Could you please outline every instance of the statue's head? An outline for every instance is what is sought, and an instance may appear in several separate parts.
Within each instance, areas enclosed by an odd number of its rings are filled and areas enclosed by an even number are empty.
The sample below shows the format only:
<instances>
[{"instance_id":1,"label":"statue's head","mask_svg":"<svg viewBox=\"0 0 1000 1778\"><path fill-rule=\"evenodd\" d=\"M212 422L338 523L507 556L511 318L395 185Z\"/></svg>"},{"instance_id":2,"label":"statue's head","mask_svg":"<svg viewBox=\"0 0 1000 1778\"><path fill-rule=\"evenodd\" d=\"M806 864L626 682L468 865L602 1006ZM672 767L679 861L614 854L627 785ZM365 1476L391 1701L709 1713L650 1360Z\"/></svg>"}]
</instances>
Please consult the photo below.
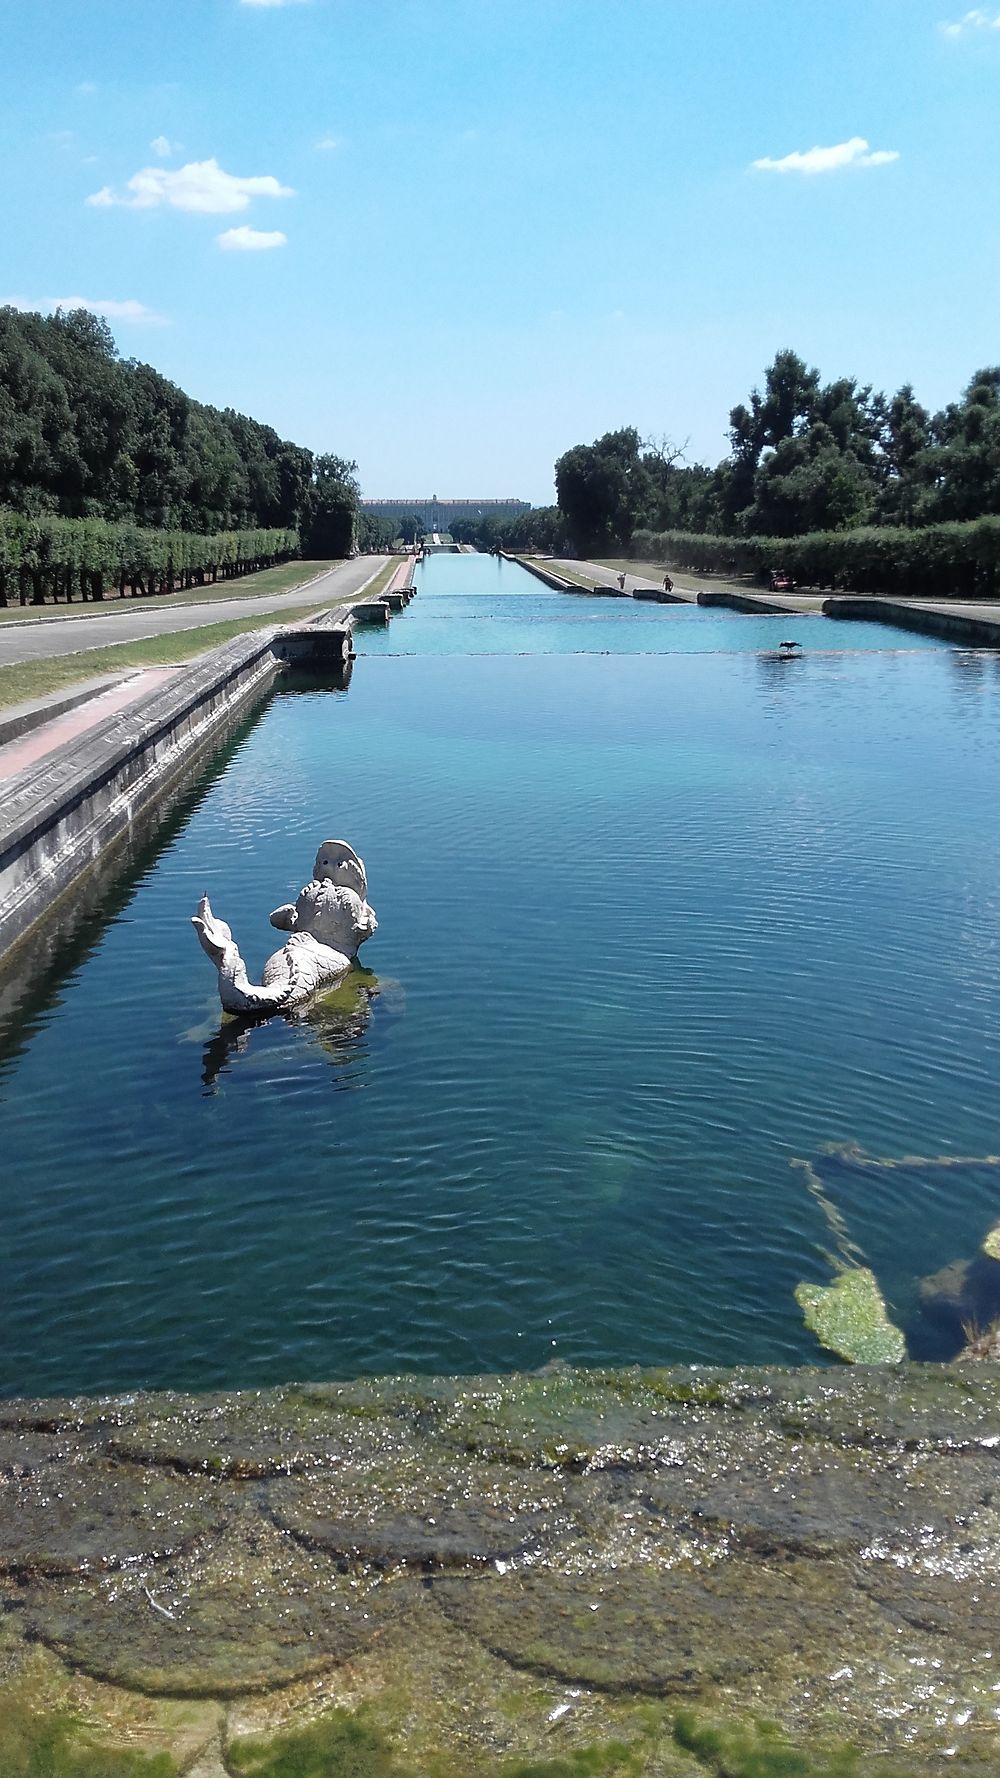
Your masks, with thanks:
<instances>
[{"instance_id":1,"label":"statue's head","mask_svg":"<svg viewBox=\"0 0 1000 1778\"><path fill-rule=\"evenodd\" d=\"M337 886L351 889L364 901L367 896L367 880L363 862L349 845L343 841L334 839L324 841L317 852L314 867L314 879L329 882Z\"/></svg>"}]
</instances>

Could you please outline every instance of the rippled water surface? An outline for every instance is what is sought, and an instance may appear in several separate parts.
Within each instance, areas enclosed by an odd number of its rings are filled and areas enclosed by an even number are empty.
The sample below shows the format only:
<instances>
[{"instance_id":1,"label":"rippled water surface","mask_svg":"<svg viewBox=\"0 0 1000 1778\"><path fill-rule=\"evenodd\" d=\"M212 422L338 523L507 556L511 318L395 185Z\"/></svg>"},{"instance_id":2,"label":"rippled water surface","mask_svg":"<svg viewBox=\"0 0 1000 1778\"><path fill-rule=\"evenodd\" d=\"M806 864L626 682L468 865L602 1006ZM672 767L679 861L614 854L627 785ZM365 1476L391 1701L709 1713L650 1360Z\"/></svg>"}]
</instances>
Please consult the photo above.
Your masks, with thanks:
<instances>
[{"instance_id":1,"label":"rippled water surface","mask_svg":"<svg viewBox=\"0 0 1000 1778\"><path fill-rule=\"evenodd\" d=\"M997 660L875 626L572 600L488 559L437 557L422 572L420 596L387 632L362 631L350 689L282 691L216 769L190 813L48 996L15 1025L0 1078L3 1232L0 1248L0 1389L13 1393L155 1385L206 1387L406 1369L475 1370L577 1361L800 1361L818 1356L791 1295L800 1278L828 1279L835 1213L871 1262L920 1350L914 1280L975 1247L999 1211L1000 968L996 791L1000 672ZM372 974L355 1002L256 1027L232 1045L221 1028L213 975L188 922L206 886L255 970L277 942L266 915L306 880L318 841L345 835L363 852L381 928L361 955ZM912 1157L902 1170L822 1151L854 1143L880 1161ZM800 661L773 658L785 634L806 645Z\"/></svg>"}]
</instances>

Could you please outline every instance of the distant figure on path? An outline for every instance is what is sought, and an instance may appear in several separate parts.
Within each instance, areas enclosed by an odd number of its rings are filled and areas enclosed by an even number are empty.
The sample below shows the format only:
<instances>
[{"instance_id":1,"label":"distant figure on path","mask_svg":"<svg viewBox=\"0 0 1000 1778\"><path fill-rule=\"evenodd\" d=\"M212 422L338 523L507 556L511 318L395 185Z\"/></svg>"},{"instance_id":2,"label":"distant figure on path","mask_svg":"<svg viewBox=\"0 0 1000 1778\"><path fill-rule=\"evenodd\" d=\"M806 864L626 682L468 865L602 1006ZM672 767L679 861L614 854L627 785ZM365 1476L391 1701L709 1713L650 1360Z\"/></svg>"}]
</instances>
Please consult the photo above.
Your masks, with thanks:
<instances>
[{"instance_id":1,"label":"distant figure on path","mask_svg":"<svg viewBox=\"0 0 1000 1778\"><path fill-rule=\"evenodd\" d=\"M624 591L626 578L625 573L619 573L617 577L619 589Z\"/></svg>"},{"instance_id":2,"label":"distant figure on path","mask_svg":"<svg viewBox=\"0 0 1000 1778\"><path fill-rule=\"evenodd\" d=\"M668 593L672 592L673 588L673 581L669 574L670 573L665 573L663 579L663 590Z\"/></svg>"}]
</instances>

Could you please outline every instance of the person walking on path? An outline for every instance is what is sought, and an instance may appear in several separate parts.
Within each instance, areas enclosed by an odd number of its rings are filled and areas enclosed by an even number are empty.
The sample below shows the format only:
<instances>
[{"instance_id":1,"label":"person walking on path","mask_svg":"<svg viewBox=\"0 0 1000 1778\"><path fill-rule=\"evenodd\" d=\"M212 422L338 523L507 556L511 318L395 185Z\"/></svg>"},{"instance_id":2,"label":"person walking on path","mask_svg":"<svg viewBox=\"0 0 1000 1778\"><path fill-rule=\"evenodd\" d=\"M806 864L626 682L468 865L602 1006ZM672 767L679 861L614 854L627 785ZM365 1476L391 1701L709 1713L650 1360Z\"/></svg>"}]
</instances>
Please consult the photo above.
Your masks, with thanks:
<instances>
[{"instance_id":1,"label":"person walking on path","mask_svg":"<svg viewBox=\"0 0 1000 1778\"><path fill-rule=\"evenodd\" d=\"M672 579L668 573L665 573L663 579L663 590L668 593L673 591L673 583Z\"/></svg>"}]
</instances>

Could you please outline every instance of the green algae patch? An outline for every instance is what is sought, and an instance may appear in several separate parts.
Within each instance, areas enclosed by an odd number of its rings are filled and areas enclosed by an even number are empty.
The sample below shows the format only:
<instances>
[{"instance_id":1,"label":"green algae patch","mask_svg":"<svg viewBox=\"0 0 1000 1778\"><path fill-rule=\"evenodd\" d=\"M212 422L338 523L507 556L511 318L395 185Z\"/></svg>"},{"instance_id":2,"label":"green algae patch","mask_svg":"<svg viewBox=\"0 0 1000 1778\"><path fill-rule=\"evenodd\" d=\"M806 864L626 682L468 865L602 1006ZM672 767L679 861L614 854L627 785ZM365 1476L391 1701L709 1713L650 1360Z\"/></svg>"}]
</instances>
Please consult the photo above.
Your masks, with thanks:
<instances>
[{"instance_id":1,"label":"green algae patch","mask_svg":"<svg viewBox=\"0 0 1000 1778\"><path fill-rule=\"evenodd\" d=\"M800 1282L794 1293L808 1327L824 1347L851 1363L900 1363L907 1357L904 1335L888 1317L883 1297L873 1273L866 1267L852 1267L842 1271L830 1287Z\"/></svg>"},{"instance_id":2,"label":"green algae patch","mask_svg":"<svg viewBox=\"0 0 1000 1778\"><path fill-rule=\"evenodd\" d=\"M339 1708L300 1728L266 1741L248 1738L231 1741L226 1751L227 1765L236 1778L407 1778L406 1768L398 1763L390 1743L384 1735L351 1712Z\"/></svg>"},{"instance_id":3,"label":"green algae patch","mask_svg":"<svg viewBox=\"0 0 1000 1778\"><path fill-rule=\"evenodd\" d=\"M997 1222L988 1232L982 1243L982 1252L992 1259L1000 1261L1000 1222Z\"/></svg>"},{"instance_id":4,"label":"green algae patch","mask_svg":"<svg viewBox=\"0 0 1000 1778\"><path fill-rule=\"evenodd\" d=\"M641 1750L618 1740L574 1749L564 1755L548 1759L527 1760L506 1762L499 1767L497 1778L604 1778L605 1774L631 1774L640 1772L644 1767L645 1761Z\"/></svg>"},{"instance_id":5,"label":"green algae patch","mask_svg":"<svg viewBox=\"0 0 1000 1778\"><path fill-rule=\"evenodd\" d=\"M676 1718L673 1732L676 1745L692 1755L711 1778L903 1778L899 1769L862 1760L856 1750L849 1748L813 1753L797 1747L786 1738L778 1725L760 1721L747 1728L721 1728L702 1721L691 1711L681 1711Z\"/></svg>"},{"instance_id":6,"label":"green algae patch","mask_svg":"<svg viewBox=\"0 0 1000 1778\"><path fill-rule=\"evenodd\" d=\"M305 1727L265 1740L245 1738L232 1741L226 1749L227 1766L236 1778L416 1778L416 1768L398 1756L388 1737L357 1713L335 1708ZM446 1759L421 1764L421 1770L432 1769L436 1778L462 1774L464 1778L599 1778L640 1773L646 1763L641 1750L618 1740L571 1749L558 1757L484 1761L480 1758L456 1766Z\"/></svg>"},{"instance_id":7,"label":"green algae patch","mask_svg":"<svg viewBox=\"0 0 1000 1778\"><path fill-rule=\"evenodd\" d=\"M65 1713L36 1714L5 1696L0 1714L0 1770L5 1778L177 1778L179 1767L168 1753L145 1754L138 1751L97 1744L74 1717Z\"/></svg>"}]
</instances>

